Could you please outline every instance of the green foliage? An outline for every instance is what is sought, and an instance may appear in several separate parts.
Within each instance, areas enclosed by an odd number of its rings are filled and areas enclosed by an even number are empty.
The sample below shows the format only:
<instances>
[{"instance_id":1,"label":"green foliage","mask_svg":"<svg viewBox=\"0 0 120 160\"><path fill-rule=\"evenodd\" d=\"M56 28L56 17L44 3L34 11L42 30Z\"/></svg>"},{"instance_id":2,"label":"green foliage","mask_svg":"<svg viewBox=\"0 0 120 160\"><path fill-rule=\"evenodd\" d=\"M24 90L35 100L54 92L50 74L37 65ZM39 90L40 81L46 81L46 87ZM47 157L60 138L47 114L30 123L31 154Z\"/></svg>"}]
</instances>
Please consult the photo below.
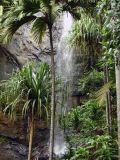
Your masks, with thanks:
<instances>
[{"instance_id":1,"label":"green foliage","mask_svg":"<svg viewBox=\"0 0 120 160\"><path fill-rule=\"evenodd\" d=\"M0 144L4 143L6 141L5 137L1 136L0 137Z\"/></svg>"},{"instance_id":2,"label":"green foliage","mask_svg":"<svg viewBox=\"0 0 120 160\"><path fill-rule=\"evenodd\" d=\"M67 11L72 14L75 19L79 19L81 17L80 14L81 10L83 10L84 8L85 13L92 15L94 12L95 6L96 8L97 3L99 0L98 1L94 0L71 0L67 1L59 1L62 2L64 4L63 7L63 11Z\"/></svg>"},{"instance_id":3,"label":"green foliage","mask_svg":"<svg viewBox=\"0 0 120 160\"><path fill-rule=\"evenodd\" d=\"M65 155L61 158L64 160L82 160L80 159L87 160L101 160L105 159L106 160L110 160L116 158L117 152L117 145L115 141L110 137L106 135L106 126L105 107L99 107L96 102L95 100L88 100L84 105L74 108L67 114L63 120L63 124L64 124L68 133L66 137L66 141L68 142L69 146L69 150L68 154Z\"/></svg>"},{"instance_id":4,"label":"green foliage","mask_svg":"<svg viewBox=\"0 0 120 160\"><path fill-rule=\"evenodd\" d=\"M50 96L51 82L49 66L47 64L43 63L41 63L39 67L37 67L35 71L34 67L30 64L24 67L20 70L18 70L15 72L13 74L10 79L2 82L1 87L0 102L3 107L4 112L8 114L9 115L11 119L15 119L17 114L21 111L22 111L23 116L29 115L30 112L33 111L35 115L42 116L42 112L46 113L46 114L48 118L48 110L50 106Z\"/></svg>"},{"instance_id":5,"label":"green foliage","mask_svg":"<svg viewBox=\"0 0 120 160\"><path fill-rule=\"evenodd\" d=\"M45 27L47 27L45 23L44 24L44 19L42 18L36 18L36 20L35 20L31 30L31 35L32 33L33 38L37 43L41 43L42 41L42 39L44 35L47 28ZM39 37L38 35L39 32Z\"/></svg>"},{"instance_id":6,"label":"green foliage","mask_svg":"<svg viewBox=\"0 0 120 160\"><path fill-rule=\"evenodd\" d=\"M10 6L8 5L12 4L13 0L1 0L0 3L0 5L6 6Z\"/></svg>"},{"instance_id":7,"label":"green foliage","mask_svg":"<svg viewBox=\"0 0 120 160\"><path fill-rule=\"evenodd\" d=\"M116 157L117 149L113 147L116 147L114 146L115 142L112 142L110 137L105 135L101 135L103 136L97 136L89 141L88 144L88 149L92 150L90 151L92 152L94 149L95 151L94 153L91 153L91 156L93 159L97 159L100 160L104 159L107 160L111 160L111 159Z\"/></svg>"},{"instance_id":8,"label":"green foliage","mask_svg":"<svg viewBox=\"0 0 120 160\"><path fill-rule=\"evenodd\" d=\"M92 55L93 53L94 55L99 53L100 51L100 44L99 44L101 37L101 33L99 24L96 23L95 19L91 17L84 13L82 13L81 16L80 20L76 21L75 22L73 25L70 36L69 41L70 45L72 45L74 47L79 47L82 53L87 53L87 55L90 51Z\"/></svg>"},{"instance_id":9,"label":"green foliage","mask_svg":"<svg viewBox=\"0 0 120 160\"><path fill-rule=\"evenodd\" d=\"M74 156L69 159L72 160L79 160L77 159L88 160L89 158L89 152L86 148L82 147L80 147L76 150L75 151Z\"/></svg>"},{"instance_id":10,"label":"green foliage","mask_svg":"<svg viewBox=\"0 0 120 160\"><path fill-rule=\"evenodd\" d=\"M79 147L73 151L74 153L74 155L68 160L82 160L80 159L85 160L110 160L118 157L116 155L117 151L114 147L113 142L112 142L110 137L108 136L95 136L95 137L90 139L87 144L83 147Z\"/></svg>"},{"instance_id":11,"label":"green foliage","mask_svg":"<svg viewBox=\"0 0 120 160\"><path fill-rule=\"evenodd\" d=\"M48 26L48 28L53 25L53 21L54 22L56 18L62 10L62 6L59 2L51 1L53 0L48 1L40 0L42 1L36 0L25 0L15 1L13 0L13 2L10 7L5 10L3 15L2 17L2 21L1 25L2 29L2 38L3 43L6 43L11 41L12 37L19 28L26 23L31 22L32 22L31 35L32 33L33 38L37 43L41 43L43 37L47 28ZM51 18L50 16L51 14Z\"/></svg>"},{"instance_id":12,"label":"green foliage","mask_svg":"<svg viewBox=\"0 0 120 160\"><path fill-rule=\"evenodd\" d=\"M111 1L111 2L107 0L103 0L99 3L98 7L99 13L100 16L102 13L102 37L103 35L102 43L103 55L101 61L102 59L104 66L107 62L107 65L113 69L114 65L114 54L119 50L120 46L119 44L120 40L120 36L119 32L120 28L120 2L115 0Z\"/></svg>"},{"instance_id":13,"label":"green foliage","mask_svg":"<svg viewBox=\"0 0 120 160\"><path fill-rule=\"evenodd\" d=\"M94 69L92 69L94 70L87 73L86 72L83 76L83 78L81 78L78 85L79 85L79 90L82 96L83 95L89 95L91 92L93 95L93 91L95 91L99 89L103 84L103 79L104 75L102 71L100 72Z\"/></svg>"},{"instance_id":14,"label":"green foliage","mask_svg":"<svg viewBox=\"0 0 120 160\"><path fill-rule=\"evenodd\" d=\"M84 136L90 134L91 136L92 132L94 135L93 130L94 132L97 128L99 123L100 126L101 124L101 127L99 126L101 129L102 131L102 129L104 126L104 125L102 126L102 121L103 123L105 119L104 118L104 108L100 108L96 103L96 101L92 100L90 100L85 103L85 104L74 109L69 113L68 112L68 117L69 127L75 126L74 127L78 126L74 129L78 129L78 127L81 132L84 132Z\"/></svg>"},{"instance_id":15,"label":"green foliage","mask_svg":"<svg viewBox=\"0 0 120 160\"><path fill-rule=\"evenodd\" d=\"M10 105L11 107L12 105L11 110L9 110L8 114L11 118L12 119L13 119L15 118L16 110L17 109L16 105L19 104L22 98L20 97L22 97L21 94L21 89L22 89L20 84L22 83L21 78L19 76L19 72L14 73L16 72L14 72L9 80L5 81L2 81L1 83L0 98L0 103L2 107L1 109L3 110L5 106L6 108L6 105L9 109Z\"/></svg>"},{"instance_id":16,"label":"green foliage","mask_svg":"<svg viewBox=\"0 0 120 160\"><path fill-rule=\"evenodd\" d=\"M99 106L103 105L106 100L106 93L109 93L112 86L113 87L113 85L111 81L105 84L96 92L95 91L95 96L97 101L99 105ZM112 89L113 89L114 88L112 88Z\"/></svg>"},{"instance_id":17,"label":"green foliage","mask_svg":"<svg viewBox=\"0 0 120 160\"><path fill-rule=\"evenodd\" d=\"M97 134L99 135L104 134L106 131L106 125L105 120L106 122L105 113L104 115L105 109L103 105L103 107L99 107L96 102L95 100L89 100L89 101L84 104L84 105L74 108L66 115L65 116L62 120L61 127L68 131L69 133L67 137L67 141L68 141L71 147L72 144L72 148L74 146L82 145L86 142L87 142L90 137L95 137L93 136Z\"/></svg>"},{"instance_id":18,"label":"green foliage","mask_svg":"<svg viewBox=\"0 0 120 160\"><path fill-rule=\"evenodd\" d=\"M68 119L70 120L69 123L70 121L69 126L70 127L74 126L74 129L77 130L80 124L80 119L79 118L81 113L80 112L79 108L76 108L71 110L73 111L68 114Z\"/></svg>"},{"instance_id":19,"label":"green foliage","mask_svg":"<svg viewBox=\"0 0 120 160\"><path fill-rule=\"evenodd\" d=\"M40 43L42 39L47 28L51 27L53 24L57 16L58 16L62 9L61 5L59 5L54 1L48 1L40 0L42 1L36 0L25 0L15 1L13 0L13 2L10 7L6 10L5 10L3 15L2 18L2 39L4 43L10 42L12 38L12 37L19 28L23 25L29 22L32 22L33 25L32 26L31 32L34 40L38 43Z\"/></svg>"}]
</instances>

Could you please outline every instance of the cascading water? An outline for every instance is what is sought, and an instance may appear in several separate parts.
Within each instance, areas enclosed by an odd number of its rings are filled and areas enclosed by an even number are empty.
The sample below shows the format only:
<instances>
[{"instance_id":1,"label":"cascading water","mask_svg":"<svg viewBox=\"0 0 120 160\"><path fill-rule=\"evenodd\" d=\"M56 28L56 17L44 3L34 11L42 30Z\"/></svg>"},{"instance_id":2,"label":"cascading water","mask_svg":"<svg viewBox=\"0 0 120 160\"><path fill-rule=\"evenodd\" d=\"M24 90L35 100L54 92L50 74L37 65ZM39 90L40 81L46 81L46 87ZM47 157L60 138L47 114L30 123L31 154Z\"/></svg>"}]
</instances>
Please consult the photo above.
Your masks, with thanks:
<instances>
[{"instance_id":1,"label":"cascading water","mask_svg":"<svg viewBox=\"0 0 120 160\"><path fill-rule=\"evenodd\" d=\"M63 103L63 96L67 94L65 88L69 89L69 95L70 95L70 91L72 79L72 74L73 68L72 70L73 64L72 56L73 54L73 50L68 46L67 42L67 38L69 34L73 21L73 20L72 16L68 13L67 12L62 15L62 33L60 39L59 43L58 41L57 55L56 59L57 65L57 74L59 77L61 81L60 88L62 88L62 90L60 90L57 96L57 98L59 102L57 105L56 110L57 110L56 114L56 123L57 121L55 128L55 136L54 153L58 156L59 156L65 153L67 149L67 145L65 142L64 138L64 134L61 128L60 129L59 121L57 118L57 117L59 118L62 113L70 109L70 96L67 97L66 98Z\"/></svg>"}]
</instances>

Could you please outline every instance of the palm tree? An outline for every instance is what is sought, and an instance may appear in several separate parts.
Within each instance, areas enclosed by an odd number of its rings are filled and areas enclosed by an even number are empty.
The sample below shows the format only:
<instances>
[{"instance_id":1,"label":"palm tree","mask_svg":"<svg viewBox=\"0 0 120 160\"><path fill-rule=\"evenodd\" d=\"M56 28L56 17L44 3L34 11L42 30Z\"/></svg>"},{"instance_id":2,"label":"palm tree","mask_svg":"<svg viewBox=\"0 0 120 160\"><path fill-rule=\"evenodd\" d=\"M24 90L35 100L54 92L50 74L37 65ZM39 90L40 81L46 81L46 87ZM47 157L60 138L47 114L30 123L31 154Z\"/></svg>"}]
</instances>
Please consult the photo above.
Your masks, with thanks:
<instances>
[{"instance_id":1,"label":"palm tree","mask_svg":"<svg viewBox=\"0 0 120 160\"><path fill-rule=\"evenodd\" d=\"M14 73L13 74L10 79L3 82L1 88L2 86L2 89L0 97L0 101L2 106L5 105L5 107L3 107L4 112L8 114L9 117L13 120L15 120L18 113L23 115L23 117L27 117L29 121L28 125L29 131L29 147L28 160L31 160L32 150L32 144L34 129L34 117L37 116L41 118L45 117L43 114L47 113L46 114L46 117L48 120L48 113L50 105L50 99L51 93L50 95L51 85L51 80L49 67L46 63L42 63L37 69L37 71L33 69L33 66L31 65L26 66Z\"/></svg>"},{"instance_id":2,"label":"palm tree","mask_svg":"<svg viewBox=\"0 0 120 160\"><path fill-rule=\"evenodd\" d=\"M16 31L24 24L28 22L32 22L32 24L31 33L34 39L37 43L41 43L41 42L47 28L49 31L50 38L51 57L51 66L52 84L51 105L51 116L50 143L50 160L52 159L53 155L54 128L55 107L55 65L54 58L53 39L52 30L53 24L56 18L60 12L61 10L60 6L58 6L55 2L55 1L50 0L44 1L46 0L25 0L15 1L13 0L13 4L9 10L4 14L3 23L4 31L3 38L5 42L9 42ZM40 15L41 16L37 16L36 13Z\"/></svg>"}]
</instances>

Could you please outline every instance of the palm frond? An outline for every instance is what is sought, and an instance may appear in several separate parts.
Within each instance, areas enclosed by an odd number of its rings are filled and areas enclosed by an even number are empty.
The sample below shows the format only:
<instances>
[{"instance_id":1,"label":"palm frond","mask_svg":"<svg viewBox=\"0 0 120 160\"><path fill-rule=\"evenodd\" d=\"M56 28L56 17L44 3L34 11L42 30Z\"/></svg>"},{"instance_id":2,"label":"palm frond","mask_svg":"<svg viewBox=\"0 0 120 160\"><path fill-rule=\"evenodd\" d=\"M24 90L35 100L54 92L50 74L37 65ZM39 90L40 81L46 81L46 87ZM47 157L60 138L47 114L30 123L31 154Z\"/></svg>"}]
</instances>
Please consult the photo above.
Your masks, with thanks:
<instances>
[{"instance_id":1,"label":"palm frond","mask_svg":"<svg viewBox=\"0 0 120 160\"><path fill-rule=\"evenodd\" d=\"M26 117L26 116L28 112L31 101L32 100L27 100L24 105L22 111L22 116L25 117Z\"/></svg>"},{"instance_id":2,"label":"palm frond","mask_svg":"<svg viewBox=\"0 0 120 160\"><path fill-rule=\"evenodd\" d=\"M24 24L31 21L35 20L36 16L34 15L39 12L40 12L40 1L38 0L22 0L18 1L13 1L12 5L5 11L1 21L3 30L2 36L2 40L3 39L5 43L10 42L10 41L12 38L12 37L17 30Z\"/></svg>"},{"instance_id":3,"label":"palm frond","mask_svg":"<svg viewBox=\"0 0 120 160\"><path fill-rule=\"evenodd\" d=\"M0 5L7 6L13 3L11 2L14 0L1 0L0 3Z\"/></svg>"},{"instance_id":4,"label":"palm frond","mask_svg":"<svg viewBox=\"0 0 120 160\"><path fill-rule=\"evenodd\" d=\"M39 0L22 0L22 3L21 4L23 8L23 12L27 14L32 14L32 15L38 12L39 12L41 1Z\"/></svg>"},{"instance_id":5,"label":"palm frond","mask_svg":"<svg viewBox=\"0 0 120 160\"><path fill-rule=\"evenodd\" d=\"M106 99L106 97L107 92L109 92L109 90L113 85L112 81L111 81L107 83L102 86L95 94L97 96L95 96L98 104L99 104L100 107L105 101Z\"/></svg>"},{"instance_id":6,"label":"palm frond","mask_svg":"<svg viewBox=\"0 0 120 160\"><path fill-rule=\"evenodd\" d=\"M6 26L3 31L2 35L2 39L4 43L9 43L11 40L16 31L24 24L28 22L32 21L37 17L33 16L25 16L25 17L19 20L17 19L15 19L10 22L5 22L3 25L5 26L6 24Z\"/></svg>"},{"instance_id":7,"label":"palm frond","mask_svg":"<svg viewBox=\"0 0 120 160\"><path fill-rule=\"evenodd\" d=\"M33 38L35 41L35 42L39 44L40 42L41 44L42 39L45 34L45 32L47 28L47 26L43 17L38 17L40 18L36 18L36 19L33 23L32 30L31 28L31 33L33 37Z\"/></svg>"},{"instance_id":8,"label":"palm frond","mask_svg":"<svg viewBox=\"0 0 120 160\"><path fill-rule=\"evenodd\" d=\"M70 45L74 46L79 47L85 51L89 48L89 46L94 48L96 52L98 48L99 51L100 45L99 43L101 39L101 34L99 25L96 22L93 18L86 15L87 14L82 14L80 20L76 21L75 22L73 25L70 35L69 40Z\"/></svg>"},{"instance_id":9,"label":"palm frond","mask_svg":"<svg viewBox=\"0 0 120 160\"><path fill-rule=\"evenodd\" d=\"M63 9L63 8L62 4L59 4L59 5L55 3L53 2L55 1L51 1L52 11L52 24L58 16L59 16Z\"/></svg>"}]
</instances>

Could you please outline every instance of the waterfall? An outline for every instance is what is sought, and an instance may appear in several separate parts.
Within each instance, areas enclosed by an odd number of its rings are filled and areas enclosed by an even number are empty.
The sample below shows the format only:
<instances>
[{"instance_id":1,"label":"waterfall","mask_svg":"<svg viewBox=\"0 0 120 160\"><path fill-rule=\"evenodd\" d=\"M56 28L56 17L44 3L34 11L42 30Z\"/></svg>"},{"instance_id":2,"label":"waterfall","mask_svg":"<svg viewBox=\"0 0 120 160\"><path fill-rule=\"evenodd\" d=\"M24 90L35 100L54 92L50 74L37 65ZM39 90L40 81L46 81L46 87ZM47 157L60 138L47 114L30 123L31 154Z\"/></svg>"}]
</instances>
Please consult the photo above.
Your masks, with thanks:
<instances>
[{"instance_id":1,"label":"waterfall","mask_svg":"<svg viewBox=\"0 0 120 160\"><path fill-rule=\"evenodd\" d=\"M72 66L72 55L73 51L72 50L67 43L67 38L69 34L69 32L71 28L73 21L72 16L68 13L64 13L63 16L63 20L62 27L63 27L61 36L60 40L58 44L57 55L57 74L58 74L62 77L60 78L65 78L63 79L67 81L69 80L71 76Z\"/></svg>"},{"instance_id":2,"label":"waterfall","mask_svg":"<svg viewBox=\"0 0 120 160\"><path fill-rule=\"evenodd\" d=\"M72 79L72 74L73 68L72 70L73 65L72 54L73 56L73 51L69 46L67 43L67 38L73 22L73 20L72 16L68 13L67 12L62 15L62 33L60 39L60 40L58 43L57 54L56 61L57 67L56 71L61 81L61 88L62 88L59 92L57 96L57 98L59 102L57 105L56 110L56 118L55 135L54 152L55 154L59 156L63 154L67 151L67 145L64 139L64 133L62 129L60 128L59 121L57 118L58 117L62 114L64 113L62 112L67 112L70 108L70 104L71 104L70 100L70 96L68 96L65 100L63 104L63 95L68 93L65 92L68 92L63 90L65 89L66 87L68 91L69 89L69 93L70 95L70 87Z\"/></svg>"}]
</instances>

